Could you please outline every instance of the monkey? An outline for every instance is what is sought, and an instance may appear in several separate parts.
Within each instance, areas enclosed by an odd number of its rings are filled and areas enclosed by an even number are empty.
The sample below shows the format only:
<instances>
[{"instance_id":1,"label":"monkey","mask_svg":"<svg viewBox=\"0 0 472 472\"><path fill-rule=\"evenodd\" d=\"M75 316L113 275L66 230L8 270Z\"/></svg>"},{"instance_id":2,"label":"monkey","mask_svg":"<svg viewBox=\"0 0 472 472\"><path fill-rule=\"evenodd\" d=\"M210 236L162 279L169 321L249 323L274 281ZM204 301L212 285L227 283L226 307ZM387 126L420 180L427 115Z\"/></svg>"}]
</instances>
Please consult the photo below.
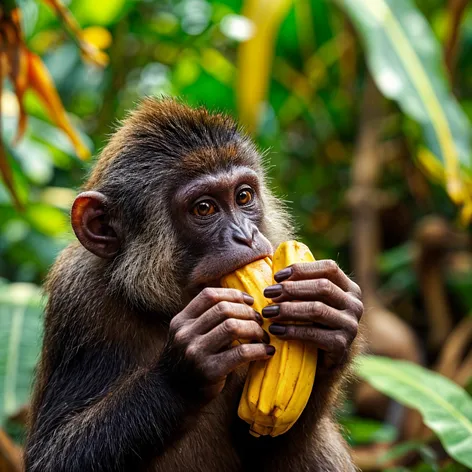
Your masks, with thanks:
<instances>
[{"instance_id":1,"label":"monkey","mask_svg":"<svg viewBox=\"0 0 472 472\"><path fill-rule=\"evenodd\" d=\"M359 286L332 260L295 264L275 274L275 284L265 289L264 295L274 303L257 314L250 294L220 287L220 277L255 260L269 256L280 242L294 237L293 223L285 204L271 192L261 151L230 116L200 107L192 108L177 99L148 97L125 118L102 151L71 208L71 224L77 239L58 256L45 284L48 299L45 310L43 346L35 381L24 456L26 472L143 471L205 472L276 471L350 472L356 469L335 418L335 409L359 347L358 328L363 309ZM275 354L269 335L313 343L319 350L316 378L308 405L294 426L280 437L251 437L246 423L237 417L237 409L249 363L269 359ZM268 333L261 326L264 318L273 320ZM251 341L234 345L236 339Z\"/></svg>"}]
</instances>

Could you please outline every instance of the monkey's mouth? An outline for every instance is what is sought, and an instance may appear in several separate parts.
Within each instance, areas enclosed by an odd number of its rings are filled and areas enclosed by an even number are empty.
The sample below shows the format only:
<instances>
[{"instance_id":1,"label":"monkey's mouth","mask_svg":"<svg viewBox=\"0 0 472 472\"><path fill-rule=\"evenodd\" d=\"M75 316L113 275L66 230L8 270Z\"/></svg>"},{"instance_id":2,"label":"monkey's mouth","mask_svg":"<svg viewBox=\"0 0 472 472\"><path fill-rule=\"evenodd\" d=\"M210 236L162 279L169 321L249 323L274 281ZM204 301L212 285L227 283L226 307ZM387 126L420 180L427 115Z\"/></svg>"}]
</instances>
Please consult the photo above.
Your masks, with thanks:
<instances>
[{"instance_id":1,"label":"monkey's mouth","mask_svg":"<svg viewBox=\"0 0 472 472\"><path fill-rule=\"evenodd\" d=\"M266 254L247 260L249 261L242 262L234 267L230 270L229 270L220 277L220 279L226 275L227 275L240 269L254 262L265 259L267 257L272 257L272 254Z\"/></svg>"},{"instance_id":2,"label":"monkey's mouth","mask_svg":"<svg viewBox=\"0 0 472 472\"><path fill-rule=\"evenodd\" d=\"M212 273L211 277L205 280L200 279L195 285L197 286L197 290L200 291L204 288L209 287L221 288L221 278L253 262L272 256L271 252L266 253L260 253L251 257L240 258L232 264L229 260L223 270L216 271Z\"/></svg>"},{"instance_id":3,"label":"monkey's mouth","mask_svg":"<svg viewBox=\"0 0 472 472\"><path fill-rule=\"evenodd\" d=\"M272 256L274 249L270 241L260 233L252 245L234 244L228 245L219 250L210 251L203 257L202 257L189 275L189 287L195 289L202 289L206 287L221 287L220 281L222 277L258 260Z\"/></svg>"},{"instance_id":4,"label":"monkey's mouth","mask_svg":"<svg viewBox=\"0 0 472 472\"><path fill-rule=\"evenodd\" d=\"M245 257L239 257L233 261L229 260L224 263L218 260L218 266L210 267L206 266L204 273L199 273L198 266L193 274L193 287L199 292L207 287L212 287L221 288L221 278L253 262L272 256L272 252L267 251L256 254L248 255Z\"/></svg>"}]
</instances>

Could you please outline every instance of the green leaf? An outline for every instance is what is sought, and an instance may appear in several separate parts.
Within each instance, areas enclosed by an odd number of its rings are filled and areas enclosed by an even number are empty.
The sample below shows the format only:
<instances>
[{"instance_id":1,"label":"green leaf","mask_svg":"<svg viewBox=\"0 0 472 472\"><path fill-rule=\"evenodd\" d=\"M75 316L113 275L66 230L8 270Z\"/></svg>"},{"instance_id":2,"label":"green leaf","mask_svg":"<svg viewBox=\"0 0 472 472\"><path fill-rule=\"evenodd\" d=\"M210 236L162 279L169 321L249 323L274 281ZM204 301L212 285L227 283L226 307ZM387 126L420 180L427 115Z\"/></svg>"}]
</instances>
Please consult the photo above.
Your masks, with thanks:
<instances>
[{"instance_id":1,"label":"green leaf","mask_svg":"<svg viewBox=\"0 0 472 472\"><path fill-rule=\"evenodd\" d=\"M113 24L123 15L128 4L128 0L119 0L100 2L99 6L95 0L75 0L71 6L71 10L82 25L87 24L106 26Z\"/></svg>"},{"instance_id":2,"label":"green leaf","mask_svg":"<svg viewBox=\"0 0 472 472\"><path fill-rule=\"evenodd\" d=\"M0 426L5 423L6 418L19 410L27 401L29 397L33 373L39 355L40 345L41 321L42 306L40 289L35 284L17 283L10 284L2 283L0 287Z\"/></svg>"},{"instance_id":3,"label":"green leaf","mask_svg":"<svg viewBox=\"0 0 472 472\"><path fill-rule=\"evenodd\" d=\"M423 461L423 466L428 466L424 470L433 471L439 471L437 453L433 447L421 441L407 441L393 446L390 450L380 457L379 461L380 465L386 462L397 461L397 462L407 454L416 451L421 457Z\"/></svg>"},{"instance_id":4,"label":"green leaf","mask_svg":"<svg viewBox=\"0 0 472 472\"><path fill-rule=\"evenodd\" d=\"M408 267L411 265L414 255L413 244L409 242L384 251L379 255L378 262L378 268L382 274L390 274L403 268Z\"/></svg>"},{"instance_id":5,"label":"green leaf","mask_svg":"<svg viewBox=\"0 0 472 472\"><path fill-rule=\"evenodd\" d=\"M30 224L41 233L50 236L56 236L62 234L68 230L69 226L68 218L64 212L52 206L41 203L31 203L26 210L25 215Z\"/></svg>"},{"instance_id":6,"label":"green leaf","mask_svg":"<svg viewBox=\"0 0 472 472\"><path fill-rule=\"evenodd\" d=\"M408 453L414 451L418 451L424 447L424 442L420 441L409 441L397 444L390 449L384 455L383 454L378 462L383 463L390 461L395 461L403 457Z\"/></svg>"},{"instance_id":7,"label":"green leaf","mask_svg":"<svg viewBox=\"0 0 472 472\"><path fill-rule=\"evenodd\" d=\"M463 308L465 311L469 311L472 306L472 270L458 271L451 271L451 272L447 274L447 287L456 298L457 296L457 300L462 302Z\"/></svg>"},{"instance_id":8,"label":"green leaf","mask_svg":"<svg viewBox=\"0 0 472 472\"><path fill-rule=\"evenodd\" d=\"M347 439L351 445L368 444L374 442L378 443L383 442L392 442L397 439L397 431L395 427L376 420L369 419L352 416L340 419L340 422L347 431Z\"/></svg>"},{"instance_id":9,"label":"green leaf","mask_svg":"<svg viewBox=\"0 0 472 472\"><path fill-rule=\"evenodd\" d=\"M468 467L472 467L472 399L465 390L446 378L412 363L376 356L362 356L356 369L359 375L377 389L383 393L408 406L419 410L423 417L425 424L437 434L447 452L455 459Z\"/></svg>"},{"instance_id":10,"label":"green leaf","mask_svg":"<svg viewBox=\"0 0 472 472\"><path fill-rule=\"evenodd\" d=\"M451 92L445 76L441 46L435 37L427 21L411 0L338 0L346 12L350 16L362 37L367 51L367 59L370 70L379 88L385 96L397 101L404 112L421 125L427 149L421 150L418 157L427 170L438 178L446 181L449 195L457 203L465 203L468 218L472 216L472 190L468 184L472 171L470 123Z\"/></svg>"}]
</instances>

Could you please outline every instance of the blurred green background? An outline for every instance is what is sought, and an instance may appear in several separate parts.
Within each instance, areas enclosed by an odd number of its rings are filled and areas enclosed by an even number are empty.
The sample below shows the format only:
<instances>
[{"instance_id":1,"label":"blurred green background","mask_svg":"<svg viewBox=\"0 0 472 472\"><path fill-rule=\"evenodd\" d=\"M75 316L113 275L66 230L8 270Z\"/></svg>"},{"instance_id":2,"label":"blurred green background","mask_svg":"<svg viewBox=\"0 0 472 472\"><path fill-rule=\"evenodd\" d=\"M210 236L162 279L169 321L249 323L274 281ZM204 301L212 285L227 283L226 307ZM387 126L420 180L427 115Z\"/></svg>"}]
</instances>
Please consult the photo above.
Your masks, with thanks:
<instances>
[{"instance_id":1,"label":"blurred green background","mask_svg":"<svg viewBox=\"0 0 472 472\"><path fill-rule=\"evenodd\" d=\"M293 211L301 239L311 247L316 258L333 258L360 282L365 295L369 353L423 365L422 371L409 371L410 364L395 364L370 356L357 370L363 380L350 389L340 418L361 470L404 471L463 471L472 467L472 406L470 382L472 375L472 258L469 229L471 184L472 56L472 9L465 0L366 0L230 1L189 0L175 1L117 0L113 1L73 0L65 3L80 24L109 55L109 64L103 68L88 64L48 2L21 0L22 26L27 47L41 57L50 72L71 121L92 153L96 156L121 118L145 95L173 95L188 103L226 112L241 120L265 154L272 186ZM14 146L19 109L11 82L5 80L2 95L2 137L17 192L25 207L22 213L15 208L6 187L0 186L0 423L14 441L21 444L24 407L28 398L32 372L40 345L41 301L40 287L58 252L74 238L68 220L70 206L93 161L80 161L64 133L54 125L38 97L28 91L24 101L29 120L24 138ZM442 412L431 395L421 396L418 385L405 393L406 384L424 374L423 384L437 393L440 382L450 380L439 393L460 417L461 438L451 441L449 425L429 422L425 428L415 407L428 419L432 413L421 410L421 404L431 402L434 417ZM381 395L371 385L390 396Z\"/></svg>"}]
</instances>

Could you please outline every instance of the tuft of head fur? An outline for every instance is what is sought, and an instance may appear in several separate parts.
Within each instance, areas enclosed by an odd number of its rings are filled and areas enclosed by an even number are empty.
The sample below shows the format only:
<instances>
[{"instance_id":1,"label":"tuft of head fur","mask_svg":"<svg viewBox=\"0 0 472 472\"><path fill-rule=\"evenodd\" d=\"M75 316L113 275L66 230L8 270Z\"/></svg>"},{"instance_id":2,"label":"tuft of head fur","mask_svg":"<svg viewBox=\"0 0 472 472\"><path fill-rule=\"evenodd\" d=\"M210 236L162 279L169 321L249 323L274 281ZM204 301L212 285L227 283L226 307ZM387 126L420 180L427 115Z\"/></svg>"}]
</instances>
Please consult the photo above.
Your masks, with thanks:
<instances>
[{"instance_id":1,"label":"tuft of head fur","mask_svg":"<svg viewBox=\"0 0 472 472\"><path fill-rule=\"evenodd\" d=\"M268 190L261 156L251 140L242 132L231 118L221 113L212 113L202 107L192 108L172 99L145 98L138 107L127 116L101 153L83 189L100 191L107 197L110 220L119 226L124 237L120 254L107 265L105 272L110 293L124 295L128 301L148 309L171 312L181 309L182 297L180 287L183 274L178 272L186 252L179 242L172 220L169 202L178 187L199 175L224 170L236 165L247 166L256 171L260 177L265 218L262 230L274 246L292 234L291 220L282 203Z\"/></svg>"}]
</instances>

